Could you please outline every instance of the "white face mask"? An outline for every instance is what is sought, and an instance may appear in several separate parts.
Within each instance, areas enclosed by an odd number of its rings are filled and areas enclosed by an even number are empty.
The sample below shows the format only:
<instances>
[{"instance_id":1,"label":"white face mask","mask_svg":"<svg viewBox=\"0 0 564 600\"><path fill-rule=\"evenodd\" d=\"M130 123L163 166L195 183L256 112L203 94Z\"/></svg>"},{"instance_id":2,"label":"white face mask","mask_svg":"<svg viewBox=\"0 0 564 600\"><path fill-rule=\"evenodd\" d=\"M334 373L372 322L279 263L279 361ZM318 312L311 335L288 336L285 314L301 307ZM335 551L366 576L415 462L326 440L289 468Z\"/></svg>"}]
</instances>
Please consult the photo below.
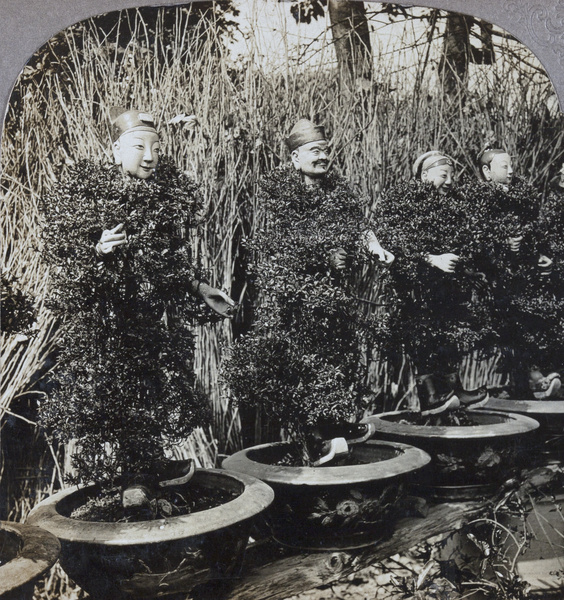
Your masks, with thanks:
<instances>
[{"instance_id":1,"label":"white face mask","mask_svg":"<svg viewBox=\"0 0 564 600\"><path fill-rule=\"evenodd\" d=\"M422 172L421 179L426 182L432 183L436 189L445 194L452 184L454 170L452 166L448 165L439 165Z\"/></svg>"},{"instance_id":2,"label":"white face mask","mask_svg":"<svg viewBox=\"0 0 564 600\"><path fill-rule=\"evenodd\" d=\"M314 180L326 174L328 170L329 162L329 156L328 145L325 140L310 142L301 146L292 152L292 160L294 167L302 173L306 180Z\"/></svg>"},{"instance_id":3,"label":"white face mask","mask_svg":"<svg viewBox=\"0 0 564 600\"><path fill-rule=\"evenodd\" d=\"M158 163L160 148L160 143L158 134L151 131L131 131L124 134L115 142L113 148L115 163L121 166L123 172L133 177L142 179L146 179L152 175Z\"/></svg>"},{"instance_id":4,"label":"white face mask","mask_svg":"<svg viewBox=\"0 0 564 600\"><path fill-rule=\"evenodd\" d=\"M489 173L489 180L495 183L506 185L510 183L513 175L513 171L511 158L508 154L505 153L501 154L495 154L490 163L488 172L486 170L486 179Z\"/></svg>"}]
</instances>

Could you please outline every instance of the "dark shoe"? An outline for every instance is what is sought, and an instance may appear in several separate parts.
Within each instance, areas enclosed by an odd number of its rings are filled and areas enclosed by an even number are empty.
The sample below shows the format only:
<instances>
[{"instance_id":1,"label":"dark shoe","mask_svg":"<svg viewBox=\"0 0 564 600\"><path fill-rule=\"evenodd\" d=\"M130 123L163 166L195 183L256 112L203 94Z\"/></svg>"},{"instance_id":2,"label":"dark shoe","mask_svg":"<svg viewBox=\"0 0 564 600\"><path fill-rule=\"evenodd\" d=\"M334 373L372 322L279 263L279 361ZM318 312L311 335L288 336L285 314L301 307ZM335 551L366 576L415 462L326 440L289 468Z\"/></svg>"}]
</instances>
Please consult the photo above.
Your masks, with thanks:
<instances>
[{"instance_id":1,"label":"dark shoe","mask_svg":"<svg viewBox=\"0 0 564 600\"><path fill-rule=\"evenodd\" d=\"M349 446L363 443L372 437L376 431L376 425L373 423L367 423L363 424L359 424L357 434L360 434L359 437L353 438L346 437L346 440Z\"/></svg>"},{"instance_id":2,"label":"dark shoe","mask_svg":"<svg viewBox=\"0 0 564 600\"><path fill-rule=\"evenodd\" d=\"M345 438L348 444L358 444L363 442L370 438L375 433L375 426L370 423L353 423L344 422L340 423L318 423L313 433L314 437L319 440L331 440L335 438Z\"/></svg>"},{"instance_id":3,"label":"dark shoe","mask_svg":"<svg viewBox=\"0 0 564 600\"><path fill-rule=\"evenodd\" d=\"M184 460L172 460L167 462L158 477L159 482L158 484L160 488L170 487L185 484L192 478L196 469L195 459L186 459Z\"/></svg>"},{"instance_id":4,"label":"dark shoe","mask_svg":"<svg viewBox=\"0 0 564 600\"><path fill-rule=\"evenodd\" d=\"M416 380L421 414L424 416L432 414L438 414L447 410L454 410L460 406L459 399L452 389L447 389L444 383L439 380L432 374L424 374L417 377Z\"/></svg>"},{"instance_id":5,"label":"dark shoe","mask_svg":"<svg viewBox=\"0 0 564 600\"><path fill-rule=\"evenodd\" d=\"M458 371L444 376L447 384L457 397L459 398L461 406L467 408L478 408L484 406L489 399L488 391L486 386L481 386L473 390L465 390L462 385Z\"/></svg>"},{"instance_id":6,"label":"dark shoe","mask_svg":"<svg viewBox=\"0 0 564 600\"><path fill-rule=\"evenodd\" d=\"M440 399L434 403L423 410L421 410L421 415L424 416L432 415L450 411L458 409L461 405L459 398L453 393L455 392L451 392L447 396Z\"/></svg>"},{"instance_id":7,"label":"dark shoe","mask_svg":"<svg viewBox=\"0 0 564 600\"><path fill-rule=\"evenodd\" d=\"M462 390L456 393L460 400L462 406L468 408L479 408L484 406L489 401L489 394L486 386L482 386L474 390Z\"/></svg>"},{"instance_id":8,"label":"dark shoe","mask_svg":"<svg viewBox=\"0 0 564 600\"><path fill-rule=\"evenodd\" d=\"M537 366L532 366L529 372L529 387L536 399L543 399L557 396L561 387L561 381L560 374L555 372L550 373L546 376L544 376Z\"/></svg>"}]
</instances>

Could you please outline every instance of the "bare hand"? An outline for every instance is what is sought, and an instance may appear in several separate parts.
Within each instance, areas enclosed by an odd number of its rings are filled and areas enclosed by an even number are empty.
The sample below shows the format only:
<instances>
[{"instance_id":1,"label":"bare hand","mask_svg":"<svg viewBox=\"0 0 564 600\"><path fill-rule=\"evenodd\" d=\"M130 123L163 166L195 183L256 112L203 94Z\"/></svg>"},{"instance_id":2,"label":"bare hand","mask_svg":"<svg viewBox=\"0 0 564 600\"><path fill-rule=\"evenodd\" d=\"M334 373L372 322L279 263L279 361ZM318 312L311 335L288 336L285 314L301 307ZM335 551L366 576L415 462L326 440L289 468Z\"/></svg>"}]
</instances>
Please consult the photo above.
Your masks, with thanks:
<instances>
[{"instance_id":1,"label":"bare hand","mask_svg":"<svg viewBox=\"0 0 564 600\"><path fill-rule=\"evenodd\" d=\"M378 254L378 257L381 262L383 262L388 265L392 263L395 259L395 255L394 255L389 251L383 248L381 248L381 253Z\"/></svg>"},{"instance_id":2,"label":"bare hand","mask_svg":"<svg viewBox=\"0 0 564 600\"><path fill-rule=\"evenodd\" d=\"M451 253L447 253L439 255L428 254L426 258L427 262L433 266L443 271L443 272L450 273L454 272L457 263L459 259L458 255Z\"/></svg>"},{"instance_id":3,"label":"bare hand","mask_svg":"<svg viewBox=\"0 0 564 600\"><path fill-rule=\"evenodd\" d=\"M552 271L553 261L548 257L544 255L540 255L537 263L540 270L541 276L546 276L550 275Z\"/></svg>"},{"instance_id":4,"label":"bare hand","mask_svg":"<svg viewBox=\"0 0 564 600\"><path fill-rule=\"evenodd\" d=\"M104 230L101 236L100 240L96 246L97 253L103 255L114 252L115 247L127 243L127 236L125 231L123 231L123 223L121 223L111 230Z\"/></svg>"},{"instance_id":5,"label":"bare hand","mask_svg":"<svg viewBox=\"0 0 564 600\"><path fill-rule=\"evenodd\" d=\"M232 300L229 296L220 290L212 287L205 283L200 283L198 286L198 293L204 302L219 315L226 318L233 318L236 306L236 302Z\"/></svg>"},{"instance_id":6,"label":"bare hand","mask_svg":"<svg viewBox=\"0 0 564 600\"><path fill-rule=\"evenodd\" d=\"M389 265L395 260L395 256L390 252L382 247L379 243L371 243L368 248L371 253L377 256L378 260L383 263Z\"/></svg>"},{"instance_id":7,"label":"bare hand","mask_svg":"<svg viewBox=\"0 0 564 600\"><path fill-rule=\"evenodd\" d=\"M343 270L346 265L347 254L345 250L341 248L338 249L331 252L329 260L332 267L338 270Z\"/></svg>"},{"instance_id":8,"label":"bare hand","mask_svg":"<svg viewBox=\"0 0 564 600\"><path fill-rule=\"evenodd\" d=\"M382 247L373 231L369 231L366 235L366 241L369 252L377 256L379 261L389 265L395 260L395 256L390 252Z\"/></svg>"},{"instance_id":9,"label":"bare hand","mask_svg":"<svg viewBox=\"0 0 564 600\"><path fill-rule=\"evenodd\" d=\"M513 252L519 252L521 243L523 239L522 235L514 237L512 237L508 238L508 242L510 250Z\"/></svg>"}]
</instances>

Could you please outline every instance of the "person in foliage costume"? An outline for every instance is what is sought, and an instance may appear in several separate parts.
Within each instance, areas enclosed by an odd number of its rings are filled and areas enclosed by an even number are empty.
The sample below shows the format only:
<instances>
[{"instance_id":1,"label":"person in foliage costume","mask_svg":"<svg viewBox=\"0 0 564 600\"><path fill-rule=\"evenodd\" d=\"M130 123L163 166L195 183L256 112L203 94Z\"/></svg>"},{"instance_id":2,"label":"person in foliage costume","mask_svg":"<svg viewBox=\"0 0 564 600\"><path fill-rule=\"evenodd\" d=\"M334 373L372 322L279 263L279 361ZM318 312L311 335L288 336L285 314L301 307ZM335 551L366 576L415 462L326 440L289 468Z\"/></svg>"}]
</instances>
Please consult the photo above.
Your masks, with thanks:
<instances>
[{"instance_id":1,"label":"person in foliage costume","mask_svg":"<svg viewBox=\"0 0 564 600\"><path fill-rule=\"evenodd\" d=\"M480 220L480 214L453 185L454 161L448 156L437 151L430 151L420 156L413 165L413 179L397 184L383 193L375 210L379 221L373 225L378 239L397 257L388 273L388 285L391 295L391 306L388 326L382 347L393 355L401 349L407 353L415 367L420 409L423 414L439 413L447 409L481 405L487 400L487 389L483 387L473 390L464 390L459 375L459 368L464 355L474 350L486 350L492 345L495 334L491 322L490 297L484 265L484 241L488 236Z\"/></svg>"},{"instance_id":2,"label":"person in foliage costume","mask_svg":"<svg viewBox=\"0 0 564 600\"><path fill-rule=\"evenodd\" d=\"M480 174L484 182L478 192L484 204L489 205L488 218L496 224L499 238L505 242L499 249L495 257L495 288L497 328L500 334L500 342L506 364L512 376L512 394L519 398L534 397L538 399L550 398L559 395L561 384L560 374L553 369L562 366L562 352L564 336L564 301L561 288L562 274L560 264L553 265L552 257L562 251L558 227L558 202L548 201L543 216L540 215L541 195L522 178L514 176L511 157L503 148L483 150L478 160Z\"/></svg>"},{"instance_id":3,"label":"person in foliage costume","mask_svg":"<svg viewBox=\"0 0 564 600\"><path fill-rule=\"evenodd\" d=\"M263 406L268 415L276 420L298 444L302 455L295 458L300 464L318 465L345 451L350 443L369 434L367 426L356 426L352 424L358 417L363 394L360 371L360 355L363 341L373 334L374 323L362 316L355 288L355 273L375 256L387 263L394 258L383 250L370 232L363 214L363 202L347 181L329 170L328 145L323 128L301 118L292 130L286 142L291 154L292 164L279 167L261 179L260 206L265 210L265 225L247 244L251 260L249 277L259 296L255 319L251 331L237 340L224 364L224 371L235 401L242 406Z\"/></svg>"},{"instance_id":4,"label":"person in foliage costume","mask_svg":"<svg viewBox=\"0 0 564 600\"><path fill-rule=\"evenodd\" d=\"M80 450L73 458L77 481L113 482L120 475L125 483L124 504L142 488L141 496L157 485L186 475L190 461L166 461L163 446L186 438L207 416L206 399L196 389L193 369L194 343L190 325L195 320L208 321L212 315L202 309L201 299L221 316L230 316L235 303L224 293L206 284L187 237L198 224L202 201L197 185L165 159L160 159L160 139L151 115L137 110L111 109L114 166L81 160L44 199L43 257L50 267L50 308L64 320L52 398L41 406L42 424L61 441L76 439Z\"/></svg>"}]
</instances>

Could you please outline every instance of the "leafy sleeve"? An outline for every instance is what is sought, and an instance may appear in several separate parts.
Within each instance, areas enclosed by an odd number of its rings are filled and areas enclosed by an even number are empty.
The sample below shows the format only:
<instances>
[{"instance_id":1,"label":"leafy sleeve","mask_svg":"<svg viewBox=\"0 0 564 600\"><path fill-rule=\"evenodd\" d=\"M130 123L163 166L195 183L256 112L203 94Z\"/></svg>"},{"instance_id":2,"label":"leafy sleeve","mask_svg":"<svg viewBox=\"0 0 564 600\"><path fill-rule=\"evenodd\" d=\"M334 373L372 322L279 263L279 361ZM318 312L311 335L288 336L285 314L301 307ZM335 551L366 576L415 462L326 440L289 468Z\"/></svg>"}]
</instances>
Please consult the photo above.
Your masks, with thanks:
<instances>
[{"instance_id":1,"label":"leafy sleeve","mask_svg":"<svg viewBox=\"0 0 564 600\"><path fill-rule=\"evenodd\" d=\"M50 304L52 309L59 313L84 309L93 302L100 301L100 296L105 284L105 270L98 267L101 259L96 252L95 247L104 228L103 224L104 212L102 200L110 193L108 175L108 170L91 162L85 161L80 163L42 199L43 212L42 225L43 258L50 267Z\"/></svg>"}]
</instances>

